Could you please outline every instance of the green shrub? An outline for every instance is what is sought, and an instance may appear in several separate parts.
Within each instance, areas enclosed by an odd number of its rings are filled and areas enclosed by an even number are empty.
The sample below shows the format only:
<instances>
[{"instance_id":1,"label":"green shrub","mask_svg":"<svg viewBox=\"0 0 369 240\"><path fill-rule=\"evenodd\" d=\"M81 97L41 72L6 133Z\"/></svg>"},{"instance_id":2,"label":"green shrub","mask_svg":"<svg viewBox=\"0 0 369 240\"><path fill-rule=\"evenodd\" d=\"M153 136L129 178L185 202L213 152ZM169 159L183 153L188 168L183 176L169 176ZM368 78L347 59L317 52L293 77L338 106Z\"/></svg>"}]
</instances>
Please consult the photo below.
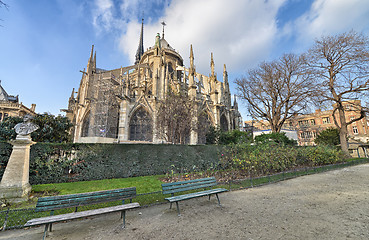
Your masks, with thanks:
<instances>
[{"instance_id":1,"label":"green shrub","mask_svg":"<svg viewBox=\"0 0 369 240\"><path fill-rule=\"evenodd\" d=\"M56 143L63 142L71 142L70 130L73 125L67 117L61 116L55 116L51 114L47 113L38 114L33 118L32 122L38 125L39 127L36 131L31 133L32 139L37 142L52 142ZM22 122L24 120L20 117L7 117L2 121L0 123L0 141L6 141L11 140L16 138L16 134L14 128L15 125Z\"/></svg>"},{"instance_id":2,"label":"green shrub","mask_svg":"<svg viewBox=\"0 0 369 240\"><path fill-rule=\"evenodd\" d=\"M279 133L274 133L262 134L255 137L254 142L258 144L263 143L274 142L280 144L288 145L292 146L296 146L297 145L297 141L289 138L287 137L285 132L281 132Z\"/></svg>"},{"instance_id":3,"label":"green shrub","mask_svg":"<svg viewBox=\"0 0 369 240\"><path fill-rule=\"evenodd\" d=\"M6 166L11 154L12 150L12 145L8 143L4 142L0 142L0 181L5 170Z\"/></svg>"},{"instance_id":4,"label":"green shrub","mask_svg":"<svg viewBox=\"0 0 369 240\"><path fill-rule=\"evenodd\" d=\"M327 128L319 133L314 141L316 145L326 145L335 146L339 144L340 144L339 130L336 128Z\"/></svg>"},{"instance_id":5,"label":"green shrub","mask_svg":"<svg viewBox=\"0 0 369 240\"><path fill-rule=\"evenodd\" d=\"M222 131L221 129L211 126L208 131L206 135L206 144L217 144L221 145L236 144L250 142L252 141L252 137L250 133L241 131L236 129L237 130L227 131Z\"/></svg>"},{"instance_id":6,"label":"green shrub","mask_svg":"<svg viewBox=\"0 0 369 240\"><path fill-rule=\"evenodd\" d=\"M225 168L230 168L240 170L244 175L261 176L294 169L296 168L308 166L317 166L337 163L345 160L343 152L334 148L326 146L310 147L293 147L273 142L265 142L267 143L257 145L243 144L234 145L222 154L221 159L222 166Z\"/></svg>"}]
</instances>

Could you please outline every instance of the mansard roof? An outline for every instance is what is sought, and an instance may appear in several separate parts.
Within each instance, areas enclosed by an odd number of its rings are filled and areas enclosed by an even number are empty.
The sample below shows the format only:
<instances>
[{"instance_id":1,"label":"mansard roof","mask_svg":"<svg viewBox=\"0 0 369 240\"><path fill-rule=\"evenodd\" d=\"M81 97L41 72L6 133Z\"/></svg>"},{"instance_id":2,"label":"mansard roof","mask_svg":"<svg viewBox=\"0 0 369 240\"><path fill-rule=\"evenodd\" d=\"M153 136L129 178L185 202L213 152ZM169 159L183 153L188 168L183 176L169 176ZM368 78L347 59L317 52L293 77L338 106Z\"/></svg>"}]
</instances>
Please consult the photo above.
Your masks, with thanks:
<instances>
[{"instance_id":1,"label":"mansard roof","mask_svg":"<svg viewBox=\"0 0 369 240\"><path fill-rule=\"evenodd\" d=\"M0 82L0 101L14 102L18 102L18 97L16 96L8 95L4 88L1 85L1 80Z\"/></svg>"}]
</instances>

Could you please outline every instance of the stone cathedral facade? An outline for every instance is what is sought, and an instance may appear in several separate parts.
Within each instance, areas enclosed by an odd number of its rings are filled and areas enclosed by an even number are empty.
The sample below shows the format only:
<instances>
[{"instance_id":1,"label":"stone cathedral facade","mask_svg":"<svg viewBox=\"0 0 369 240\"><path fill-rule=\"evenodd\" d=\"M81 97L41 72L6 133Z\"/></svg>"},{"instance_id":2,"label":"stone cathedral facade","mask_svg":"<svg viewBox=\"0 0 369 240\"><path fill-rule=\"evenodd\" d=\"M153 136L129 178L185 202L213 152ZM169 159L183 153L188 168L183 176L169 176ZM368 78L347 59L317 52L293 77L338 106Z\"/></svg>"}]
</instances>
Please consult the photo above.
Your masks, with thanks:
<instances>
[{"instance_id":1,"label":"stone cathedral facade","mask_svg":"<svg viewBox=\"0 0 369 240\"><path fill-rule=\"evenodd\" d=\"M224 64L223 82L219 81L214 71L214 65L213 54L211 54L210 67L210 72L208 76L196 72L192 44L190 48L190 67L185 67L181 56L168 43L164 37L164 29L161 37L158 32L153 46L144 51L143 42L143 22L134 65L108 70L97 68L96 63L96 53L93 45L87 67L82 73L82 78L77 93L73 89L66 112L67 117L74 123L73 136L74 142L81 142L130 143L136 142L155 143L163 143L167 142L158 132L158 124L157 119L158 107L161 101L166 98L168 91L180 91L186 95L190 101L194 101L194 111L205 113L207 123L225 130L237 129L242 122L236 99L232 106L227 72ZM205 144L204 130L198 128L210 126L199 124L198 114L194 114L192 121L197 127L191 128L186 143L191 144Z\"/></svg>"}]
</instances>

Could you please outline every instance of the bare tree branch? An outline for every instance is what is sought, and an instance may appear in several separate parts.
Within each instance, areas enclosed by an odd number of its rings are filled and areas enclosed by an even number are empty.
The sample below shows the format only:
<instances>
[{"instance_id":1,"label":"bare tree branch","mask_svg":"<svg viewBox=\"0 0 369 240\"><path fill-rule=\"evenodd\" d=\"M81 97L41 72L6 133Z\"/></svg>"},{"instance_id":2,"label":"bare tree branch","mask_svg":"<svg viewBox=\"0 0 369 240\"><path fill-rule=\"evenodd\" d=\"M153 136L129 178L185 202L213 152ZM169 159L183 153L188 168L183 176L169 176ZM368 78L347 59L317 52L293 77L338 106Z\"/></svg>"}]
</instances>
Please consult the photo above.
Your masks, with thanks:
<instances>
[{"instance_id":1,"label":"bare tree branch","mask_svg":"<svg viewBox=\"0 0 369 240\"><path fill-rule=\"evenodd\" d=\"M300 56L293 54L285 54L278 60L271 62L264 62L259 65L257 69L253 69L249 71L246 77L236 80L237 89L240 97L247 102L250 108L250 112L255 118L267 120L270 124L272 132L279 132L286 121L306 109L308 100L312 100L316 95L319 89L316 84L313 84L314 78L305 64L306 61L305 56Z\"/></svg>"},{"instance_id":2,"label":"bare tree branch","mask_svg":"<svg viewBox=\"0 0 369 240\"><path fill-rule=\"evenodd\" d=\"M321 39L316 41L314 46L310 49L308 54L310 58L308 66L315 75L320 84L324 93L323 95L325 101L330 101L335 104L333 114L335 125L340 129L340 138L342 150L348 153L347 134L347 126L365 117L365 110L360 106L356 106L356 110L360 112L360 116L350 121L346 120L344 102L352 100L363 99L368 94L369 86L369 42L367 37L353 31L338 35L322 37ZM356 103L350 101L351 105ZM338 119L336 119L336 112L338 115Z\"/></svg>"}]
</instances>

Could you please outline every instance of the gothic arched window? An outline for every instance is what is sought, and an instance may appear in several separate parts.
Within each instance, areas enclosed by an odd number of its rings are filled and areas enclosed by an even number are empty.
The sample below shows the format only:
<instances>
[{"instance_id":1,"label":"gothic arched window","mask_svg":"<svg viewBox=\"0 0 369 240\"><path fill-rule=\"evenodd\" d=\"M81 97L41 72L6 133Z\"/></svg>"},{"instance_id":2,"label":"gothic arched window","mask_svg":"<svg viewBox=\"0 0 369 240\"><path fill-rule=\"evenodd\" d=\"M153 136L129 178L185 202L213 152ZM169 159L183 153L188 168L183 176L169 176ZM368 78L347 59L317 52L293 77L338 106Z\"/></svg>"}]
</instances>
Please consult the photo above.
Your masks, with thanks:
<instances>
[{"instance_id":1,"label":"gothic arched window","mask_svg":"<svg viewBox=\"0 0 369 240\"><path fill-rule=\"evenodd\" d=\"M151 118L148 112L142 108L140 108L132 116L129 124L130 134L129 140L134 141L152 141L153 133L152 119Z\"/></svg>"},{"instance_id":2,"label":"gothic arched window","mask_svg":"<svg viewBox=\"0 0 369 240\"><path fill-rule=\"evenodd\" d=\"M210 119L210 118L209 114L205 111L203 111L198 117L198 144L206 144L206 135L208 132L211 126L213 125Z\"/></svg>"},{"instance_id":3,"label":"gothic arched window","mask_svg":"<svg viewBox=\"0 0 369 240\"><path fill-rule=\"evenodd\" d=\"M89 127L90 123L89 125L90 116L89 118L90 113L88 112L85 116L83 120L82 125L81 137L87 137L88 135Z\"/></svg>"},{"instance_id":4,"label":"gothic arched window","mask_svg":"<svg viewBox=\"0 0 369 240\"><path fill-rule=\"evenodd\" d=\"M224 116L226 115L222 115L220 118L220 127L222 131L226 131L230 130L228 128L228 122L226 117Z\"/></svg>"}]
</instances>

